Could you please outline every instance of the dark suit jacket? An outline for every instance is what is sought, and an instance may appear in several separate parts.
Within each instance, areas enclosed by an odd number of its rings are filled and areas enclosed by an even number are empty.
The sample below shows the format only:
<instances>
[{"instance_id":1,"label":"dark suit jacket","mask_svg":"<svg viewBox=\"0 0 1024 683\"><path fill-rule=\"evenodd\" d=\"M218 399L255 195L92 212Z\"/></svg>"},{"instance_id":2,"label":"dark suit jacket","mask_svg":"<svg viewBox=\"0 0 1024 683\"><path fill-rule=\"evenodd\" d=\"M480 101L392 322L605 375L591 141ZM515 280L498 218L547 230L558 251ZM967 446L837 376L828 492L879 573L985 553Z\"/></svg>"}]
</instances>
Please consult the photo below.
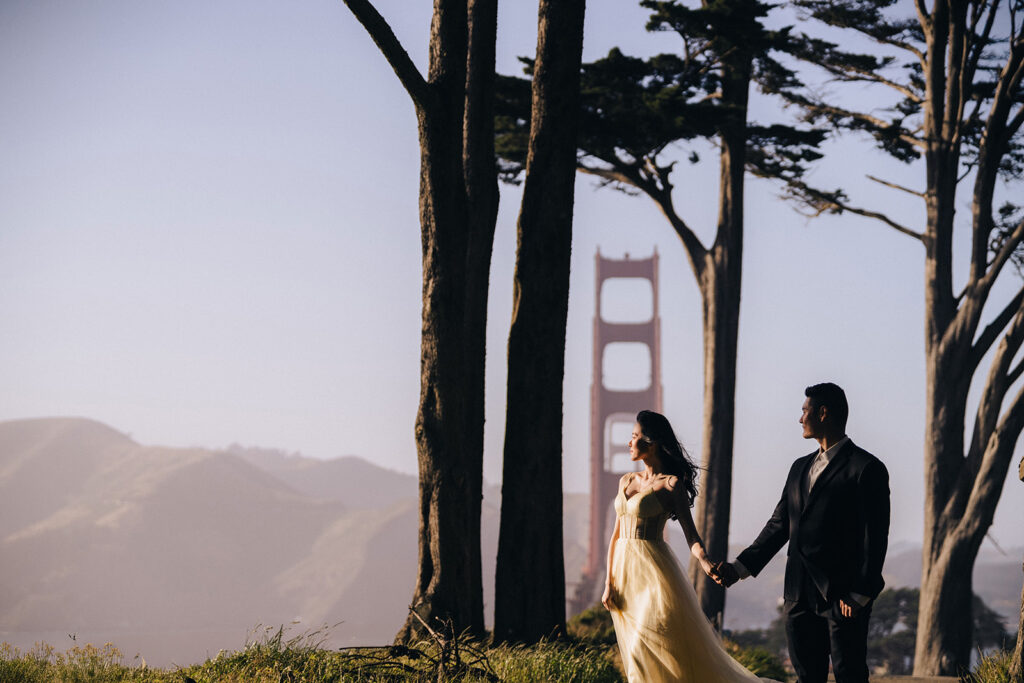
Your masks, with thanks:
<instances>
[{"instance_id":1,"label":"dark suit jacket","mask_svg":"<svg viewBox=\"0 0 1024 683\"><path fill-rule=\"evenodd\" d=\"M783 598L790 601L814 597L806 595L809 586L816 586L821 596L830 604L856 593L875 599L883 587L882 569L886 552L890 512L888 473L883 463L874 456L849 441L839 451L825 469L805 500L804 488L807 471L818 451L802 457L793 462L779 504L756 540L736 558L755 576L784 545L789 542Z\"/></svg>"}]
</instances>

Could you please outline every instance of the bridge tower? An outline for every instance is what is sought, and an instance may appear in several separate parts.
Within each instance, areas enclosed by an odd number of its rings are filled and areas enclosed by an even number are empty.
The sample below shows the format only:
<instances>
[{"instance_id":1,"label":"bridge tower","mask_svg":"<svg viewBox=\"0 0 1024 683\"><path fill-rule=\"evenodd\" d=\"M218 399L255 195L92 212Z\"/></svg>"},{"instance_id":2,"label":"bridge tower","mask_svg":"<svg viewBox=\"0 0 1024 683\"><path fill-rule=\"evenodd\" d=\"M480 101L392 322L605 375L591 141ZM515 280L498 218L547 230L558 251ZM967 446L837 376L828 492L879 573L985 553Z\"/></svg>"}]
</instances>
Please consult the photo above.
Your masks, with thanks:
<instances>
[{"instance_id":1,"label":"bridge tower","mask_svg":"<svg viewBox=\"0 0 1024 683\"><path fill-rule=\"evenodd\" d=\"M658 255L656 249L649 259L631 259L627 253L624 259L604 258L598 249L595 258L595 311L593 323L593 370L591 392L590 516L587 561L579 584L571 601L572 614L578 613L599 599L606 566L607 541L610 534L611 504L616 494L618 481L622 474L637 469L629 460L627 444L636 414L640 409L652 409L662 413L662 401L660 337L660 320L658 316ZM635 322L617 322L602 318L602 299L605 282L618 278L647 280L650 284L650 320ZM649 384L645 387L619 390L606 387L605 364L608 346L625 343L645 345L650 361ZM636 303L641 308L644 301Z\"/></svg>"}]
</instances>

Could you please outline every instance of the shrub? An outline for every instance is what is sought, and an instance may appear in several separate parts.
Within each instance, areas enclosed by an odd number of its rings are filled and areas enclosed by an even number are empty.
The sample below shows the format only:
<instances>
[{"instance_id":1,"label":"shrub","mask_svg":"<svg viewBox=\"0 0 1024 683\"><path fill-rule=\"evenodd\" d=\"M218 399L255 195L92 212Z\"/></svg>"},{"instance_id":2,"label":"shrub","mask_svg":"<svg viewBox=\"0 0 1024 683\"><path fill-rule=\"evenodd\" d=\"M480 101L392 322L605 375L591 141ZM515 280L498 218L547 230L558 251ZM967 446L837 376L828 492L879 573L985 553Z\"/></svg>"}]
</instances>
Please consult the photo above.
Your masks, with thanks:
<instances>
[{"instance_id":1,"label":"shrub","mask_svg":"<svg viewBox=\"0 0 1024 683\"><path fill-rule=\"evenodd\" d=\"M1004 650L996 650L986 655L982 655L972 671L961 679L966 683L1013 683L1009 673L1012 653Z\"/></svg>"}]
</instances>

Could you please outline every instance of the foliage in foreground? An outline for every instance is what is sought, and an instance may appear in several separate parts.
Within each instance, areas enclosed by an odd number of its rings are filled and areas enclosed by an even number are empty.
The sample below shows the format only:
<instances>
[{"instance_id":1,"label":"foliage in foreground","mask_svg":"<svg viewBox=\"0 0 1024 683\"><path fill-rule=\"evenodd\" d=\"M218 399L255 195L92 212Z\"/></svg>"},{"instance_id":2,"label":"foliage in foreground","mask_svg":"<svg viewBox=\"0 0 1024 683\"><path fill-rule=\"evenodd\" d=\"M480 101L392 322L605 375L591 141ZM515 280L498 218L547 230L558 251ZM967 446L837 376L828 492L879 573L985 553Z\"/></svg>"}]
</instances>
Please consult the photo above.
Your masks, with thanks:
<instances>
[{"instance_id":1,"label":"foliage in foreground","mask_svg":"<svg viewBox=\"0 0 1024 683\"><path fill-rule=\"evenodd\" d=\"M570 621L570 631L575 633L570 642L546 642L531 646L509 646L487 647L467 637L448 638L436 633L433 640L410 647L348 648L334 651L322 647L327 631L316 631L287 639L283 628L267 629L238 652L223 652L201 664L164 670L150 667L139 656L128 662L114 645L76 647L62 653L43 643L24 653L4 642L0 647L0 683L393 683L401 681L453 681L469 683L532 683L539 680L554 683L619 683L623 680L608 611L594 607ZM727 641L725 646L736 659L760 676L786 681L786 673L779 659L762 648L743 648ZM1004 680L997 678L979 678L976 683L992 683Z\"/></svg>"},{"instance_id":2,"label":"foliage in foreground","mask_svg":"<svg viewBox=\"0 0 1024 683\"><path fill-rule=\"evenodd\" d=\"M1011 678L1009 671L1012 655L1012 651L996 650L986 655L982 656L969 674L960 679L966 683L1018 683Z\"/></svg>"},{"instance_id":3,"label":"foliage in foreground","mask_svg":"<svg viewBox=\"0 0 1024 683\"><path fill-rule=\"evenodd\" d=\"M150 668L139 658L127 664L121 652L110 643L99 649L91 644L59 653L50 645L38 645L26 654L5 643L0 646L0 683L334 683L338 682L387 683L401 681L520 682L547 681L569 683L618 683L623 680L608 650L584 644L546 643L531 647L500 647L484 649L467 638L456 638L447 643L425 642L416 647L354 648L334 651L321 648L320 632L285 640L283 629L265 631L261 639L236 652L223 652L201 664L169 670Z\"/></svg>"}]
</instances>

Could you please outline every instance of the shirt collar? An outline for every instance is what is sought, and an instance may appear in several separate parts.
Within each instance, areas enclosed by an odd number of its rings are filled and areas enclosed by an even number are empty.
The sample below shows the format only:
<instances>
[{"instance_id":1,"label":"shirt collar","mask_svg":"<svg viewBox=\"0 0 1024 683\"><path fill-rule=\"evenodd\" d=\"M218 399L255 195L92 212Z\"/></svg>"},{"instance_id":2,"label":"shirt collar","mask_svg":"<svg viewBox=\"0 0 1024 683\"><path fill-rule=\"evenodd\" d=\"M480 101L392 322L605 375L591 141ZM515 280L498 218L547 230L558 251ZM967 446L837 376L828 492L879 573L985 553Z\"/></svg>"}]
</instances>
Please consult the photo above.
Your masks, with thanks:
<instances>
[{"instance_id":1,"label":"shirt collar","mask_svg":"<svg viewBox=\"0 0 1024 683\"><path fill-rule=\"evenodd\" d=\"M819 450L818 457L823 458L826 462L830 462L838 453L841 448L847 444L850 440L849 436L845 436L827 450L823 451Z\"/></svg>"}]
</instances>

